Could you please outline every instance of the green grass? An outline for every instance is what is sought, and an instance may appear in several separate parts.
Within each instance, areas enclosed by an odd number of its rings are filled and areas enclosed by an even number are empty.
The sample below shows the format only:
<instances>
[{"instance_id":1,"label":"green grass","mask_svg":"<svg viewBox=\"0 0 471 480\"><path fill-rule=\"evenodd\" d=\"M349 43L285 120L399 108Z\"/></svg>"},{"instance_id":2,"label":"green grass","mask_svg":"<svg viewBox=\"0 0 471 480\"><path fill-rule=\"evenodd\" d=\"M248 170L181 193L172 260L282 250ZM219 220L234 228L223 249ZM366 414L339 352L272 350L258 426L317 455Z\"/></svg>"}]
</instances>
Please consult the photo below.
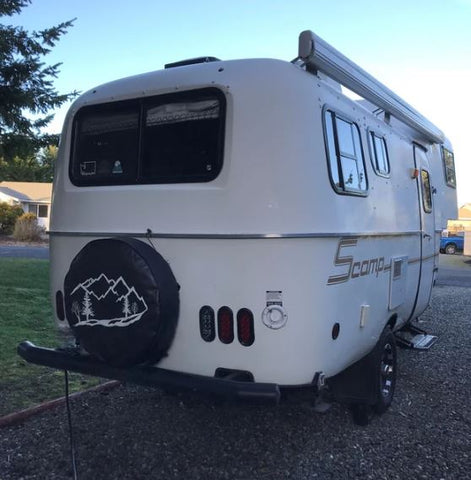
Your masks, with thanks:
<instances>
[{"instance_id":1,"label":"green grass","mask_svg":"<svg viewBox=\"0 0 471 480\"><path fill-rule=\"evenodd\" d=\"M22 340L29 340L38 345L55 348L63 343L52 319L52 311L49 294L49 261L44 260L0 258L0 416L64 395L64 376L63 372L48 368L30 364L17 355L16 347ZM77 391L99 383L98 379L72 373L69 377L71 391Z\"/></svg>"}]
</instances>

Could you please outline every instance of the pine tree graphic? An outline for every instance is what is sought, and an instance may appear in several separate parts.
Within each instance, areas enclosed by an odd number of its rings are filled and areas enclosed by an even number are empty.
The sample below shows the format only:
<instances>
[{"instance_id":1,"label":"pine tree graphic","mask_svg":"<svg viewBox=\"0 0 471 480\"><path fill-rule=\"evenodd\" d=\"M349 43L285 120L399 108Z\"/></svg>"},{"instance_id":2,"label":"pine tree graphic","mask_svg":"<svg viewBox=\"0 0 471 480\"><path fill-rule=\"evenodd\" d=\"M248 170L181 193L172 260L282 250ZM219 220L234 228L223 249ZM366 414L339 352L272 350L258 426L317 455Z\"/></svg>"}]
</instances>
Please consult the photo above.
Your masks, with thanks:
<instances>
[{"instance_id":1,"label":"pine tree graphic","mask_svg":"<svg viewBox=\"0 0 471 480\"><path fill-rule=\"evenodd\" d=\"M86 289L84 299L82 305L83 305L82 314L85 315L87 321L88 321L90 316L92 317L94 316L94 312L93 310L89 292Z\"/></svg>"},{"instance_id":2,"label":"pine tree graphic","mask_svg":"<svg viewBox=\"0 0 471 480\"><path fill-rule=\"evenodd\" d=\"M127 296L125 296L123 300L123 308L122 312L125 316L125 318L128 318L128 316L131 312L129 304L129 300Z\"/></svg>"}]
</instances>

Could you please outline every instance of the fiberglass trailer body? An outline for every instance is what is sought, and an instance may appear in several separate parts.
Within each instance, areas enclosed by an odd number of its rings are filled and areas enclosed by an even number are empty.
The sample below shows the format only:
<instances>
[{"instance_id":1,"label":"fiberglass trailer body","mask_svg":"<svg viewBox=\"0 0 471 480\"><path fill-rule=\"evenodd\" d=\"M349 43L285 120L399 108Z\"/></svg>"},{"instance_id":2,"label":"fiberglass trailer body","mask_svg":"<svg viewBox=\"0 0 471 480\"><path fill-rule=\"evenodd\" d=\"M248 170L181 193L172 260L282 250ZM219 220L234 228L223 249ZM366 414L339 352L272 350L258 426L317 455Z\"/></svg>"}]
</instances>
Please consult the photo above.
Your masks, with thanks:
<instances>
[{"instance_id":1,"label":"fiberglass trailer body","mask_svg":"<svg viewBox=\"0 0 471 480\"><path fill-rule=\"evenodd\" d=\"M116 81L86 92L73 104L65 122L55 176L50 237L52 295L58 325L72 329L81 349L79 354L21 344L19 352L30 361L106 377L130 379L142 383L194 388L240 397L280 398L280 386L310 386L317 391L327 388L335 398L385 411L394 393L396 352L394 334L426 309L437 270L440 230L457 214L453 153L442 132L380 83L309 31L300 35L298 58L292 63L269 59L226 61L208 58L170 64L163 70ZM342 92L341 84L362 97L356 101Z\"/></svg>"}]
</instances>

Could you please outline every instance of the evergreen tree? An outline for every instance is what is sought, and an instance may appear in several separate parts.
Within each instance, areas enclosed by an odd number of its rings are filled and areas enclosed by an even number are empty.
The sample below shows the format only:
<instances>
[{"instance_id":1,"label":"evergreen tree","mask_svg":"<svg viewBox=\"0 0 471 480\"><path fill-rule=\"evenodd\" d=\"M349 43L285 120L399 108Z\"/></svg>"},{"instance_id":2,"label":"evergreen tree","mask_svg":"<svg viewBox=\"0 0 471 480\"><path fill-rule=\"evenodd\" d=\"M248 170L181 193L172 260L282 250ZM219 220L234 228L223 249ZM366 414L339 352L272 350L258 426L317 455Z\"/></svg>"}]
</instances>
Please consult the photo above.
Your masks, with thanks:
<instances>
[{"instance_id":1,"label":"evergreen tree","mask_svg":"<svg viewBox=\"0 0 471 480\"><path fill-rule=\"evenodd\" d=\"M53 83L59 72L60 63L52 65L45 63L44 58L72 25L74 20L67 21L41 31L27 31L20 26L13 26L4 22L7 18L19 13L30 4L32 0L0 0L0 180L35 181L51 181L53 167L52 162L55 152L41 149L57 145L57 136L45 135L41 134L41 129L51 121L53 116L50 112L76 96L76 92L59 95Z\"/></svg>"},{"instance_id":2,"label":"evergreen tree","mask_svg":"<svg viewBox=\"0 0 471 480\"><path fill-rule=\"evenodd\" d=\"M93 317L95 315L93 310L92 303L89 292L86 290L82 305L83 305L82 314L85 315L87 321L88 321L90 316Z\"/></svg>"},{"instance_id":3,"label":"evergreen tree","mask_svg":"<svg viewBox=\"0 0 471 480\"><path fill-rule=\"evenodd\" d=\"M123 308L122 312L124 315L126 319L131 312L129 302L129 300L127 296L125 296L123 300Z\"/></svg>"},{"instance_id":4,"label":"evergreen tree","mask_svg":"<svg viewBox=\"0 0 471 480\"><path fill-rule=\"evenodd\" d=\"M41 31L35 31L29 32L21 27L0 23L0 134L2 145L4 136L13 135L24 135L28 137L37 137L39 129L47 125L53 117L49 112L75 96L75 92L67 94L59 94L54 87L53 80L58 76L60 64L48 65L43 62L43 57L47 55L61 37L74 22L71 20ZM1 0L0 5L0 19L19 13L23 8L30 4L32 0Z\"/></svg>"}]
</instances>

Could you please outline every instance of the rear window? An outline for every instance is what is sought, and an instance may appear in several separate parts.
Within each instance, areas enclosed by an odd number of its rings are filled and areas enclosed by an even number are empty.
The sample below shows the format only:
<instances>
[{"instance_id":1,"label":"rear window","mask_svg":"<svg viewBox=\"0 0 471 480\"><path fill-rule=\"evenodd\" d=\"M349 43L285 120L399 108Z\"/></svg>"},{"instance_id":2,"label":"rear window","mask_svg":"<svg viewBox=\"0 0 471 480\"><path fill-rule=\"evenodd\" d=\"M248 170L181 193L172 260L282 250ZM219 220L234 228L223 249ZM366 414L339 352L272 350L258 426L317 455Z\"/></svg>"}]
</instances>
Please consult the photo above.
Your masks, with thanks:
<instances>
[{"instance_id":1,"label":"rear window","mask_svg":"<svg viewBox=\"0 0 471 480\"><path fill-rule=\"evenodd\" d=\"M106 185L208 182L216 178L222 168L223 158L225 111L225 98L222 92L214 88L210 88L174 94L84 107L76 115L73 128L73 146L70 167L70 177L73 184L83 186Z\"/></svg>"}]
</instances>

